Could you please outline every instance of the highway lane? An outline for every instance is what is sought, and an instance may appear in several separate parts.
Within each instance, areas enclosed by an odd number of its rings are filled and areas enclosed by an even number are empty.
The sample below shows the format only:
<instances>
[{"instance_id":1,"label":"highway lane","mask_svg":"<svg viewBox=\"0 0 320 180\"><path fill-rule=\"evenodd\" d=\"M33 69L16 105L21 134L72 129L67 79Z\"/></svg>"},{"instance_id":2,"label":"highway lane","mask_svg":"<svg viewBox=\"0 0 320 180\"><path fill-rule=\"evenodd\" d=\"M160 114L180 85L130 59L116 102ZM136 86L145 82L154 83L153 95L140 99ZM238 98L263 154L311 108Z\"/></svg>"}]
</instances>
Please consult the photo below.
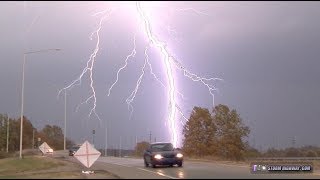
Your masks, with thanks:
<instances>
[{"instance_id":1,"label":"highway lane","mask_svg":"<svg viewBox=\"0 0 320 180\"><path fill-rule=\"evenodd\" d=\"M225 178L242 179L248 178L249 179L265 179L263 178L272 179L300 179L304 178L313 179L320 179L320 172L316 169L314 173L306 174L251 174L249 165L239 165L229 164L218 162L189 161L184 161L183 167L156 167L158 168L144 167L143 159L131 158L122 158L114 157L110 156L106 157L101 156L89 169L98 172L100 170L104 170L109 172L123 179L178 179L182 178L191 179L213 179L217 178L221 179ZM58 157L63 156L69 160L77 163L81 163L72 156L68 156L66 152L57 152L53 154Z\"/></svg>"},{"instance_id":2,"label":"highway lane","mask_svg":"<svg viewBox=\"0 0 320 180\"><path fill-rule=\"evenodd\" d=\"M104 157L101 157L97 160L97 164L101 169L102 165L104 169L124 179L129 178L140 178L144 179L151 178L151 179L155 178L159 179L160 178L179 179L177 178L195 179L234 178L238 178L242 179L247 178L251 179L262 178L291 179L299 179L303 178L318 179L320 178L320 173L298 174L251 174L249 165L237 165L209 162L189 161L185 161L183 167L160 167L154 168L148 167L144 167L143 161L142 159L130 158Z\"/></svg>"}]
</instances>

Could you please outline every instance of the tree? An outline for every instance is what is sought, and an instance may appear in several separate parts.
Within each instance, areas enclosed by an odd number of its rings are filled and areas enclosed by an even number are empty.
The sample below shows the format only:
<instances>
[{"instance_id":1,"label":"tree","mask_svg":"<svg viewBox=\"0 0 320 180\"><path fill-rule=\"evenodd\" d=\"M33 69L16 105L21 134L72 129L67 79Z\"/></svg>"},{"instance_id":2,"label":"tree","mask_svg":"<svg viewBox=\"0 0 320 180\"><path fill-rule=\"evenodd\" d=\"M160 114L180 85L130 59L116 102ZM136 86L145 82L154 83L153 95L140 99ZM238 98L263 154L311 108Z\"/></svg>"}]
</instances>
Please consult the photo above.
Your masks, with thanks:
<instances>
[{"instance_id":1,"label":"tree","mask_svg":"<svg viewBox=\"0 0 320 180\"><path fill-rule=\"evenodd\" d=\"M306 152L305 157L317 157L317 153L315 152L316 151L310 150Z\"/></svg>"},{"instance_id":2,"label":"tree","mask_svg":"<svg viewBox=\"0 0 320 180\"><path fill-rule=\"evenodd\" d=\"M301 149L294 148L293 147L285 149L285 156L288 157L302 157L303 155L303 153L299 150Z\"/></svg>"},{"instance_id":3,"label":"tree","mask_svg":"<svg viewBox=\"0 0 320 180\"><path fill-rule=\"evenodd\" d=\"M150 144L148 142L144 141L140 142L139 141L136 145L135 150L135 155L143 157L141 156L143 156L143 152L147 149Z\"/></svg>"},{"instance_id":4,"label":"tree","mask_svg":"<svg viewBox=\"0 0 320 180\"><path fill-rule=\"evenodd\" d=\"M22 138L23 142L23 147L22 145L23 149L25 149L32 148L33 138L32 140L33 136L33 132L34 128L31 122L27 118L23 116L23 140ZM19 122L20 124L20 121ZM20 137L19 138L20 140Z\"/></svg>"},{"instance_id":5,"label":"tree","mask_svg":"<svg viewBox=\"0 0 320 180\"><path fill-rule=\"evenodd\" d=\"M242 121L239 114L234 110L230 111L229 107L225 105L219 104L213 110L213 120L215 121L217 128L216 134L218 138L218 154L223 157L229 159L238 160L242 159L245 151L245 145L244 138L247 137L250 132L249 127L245 126Z\"/></svg>"},{"instance_id":6,"label":"tree","mask_svg":"<svg viewBox=\"0 0 320 180\"><path fill-rule=\"evenodd\" d=\"M23 144L22 148L27 149L32 148L32 144L37 145L37 139L39 136L43 142L47 142L50 146L56 150L63 149L63 144L64 136L60 127L47 125L39 132L33 126L30 120L23 116ZM10 118L9 121L9 151L16 151L20 149L20 131L21 123L20 118L16 120ZM0 151L6 150L7 134L7 127L8 119L7 115L0 114ZM69 147L76 143L66 137L66 147Z\"/></svg>"},{"instance_id":7,"label":"tree","mask_svg":"<svg viewBox=\"0 0 320 180\"><path fill-rule=\"evenodd\" d=\"M40 131L39 135L42 141L47 143L49 146L55 150L59 150L63 149L64 145L64 136L61 128L55 125L51 126L52 125L47 125Z\"/></svg>"},{"instance_id":8,"label":"tree","mask_svg":"<svg viewBox=\"0 0 320 180\"><path fill-rule=\"evenodd\" d=\"M9 139L8 150L11 151L15 151L20 149L20 133L21 123L20 119L17 120L9 118ZM33 125L31 123L27 118L23 116L23 140L22 144L23 149L31 148L32 146L33 129ZM8 116L3 116L5 115L0 114L0 150L4 151L5 149L6 151L7 139L7 134Z\"/></svg>"},{"instance_id":9,"label":"tree","mask_svg":"<svg viewBox=\"0 0 320 180\"><path fill-rule=\"evenodd\" d=\"M274 148L270 148L262 155L265 157L278 157L282 155L283 153L279 150Z\"/></svg>"},{"instance_id":10,"label":"tree","mask_svg":"<svg viewBox=\"0 0 320 180\"><path fill-rule=\"evenodd\" d=\"M244 143L246 144L244 158L249 159L256 158L260 156L261 156L261 154L258 150L253 147L250 146L249 143Z\"/></svg>"},{"instance_id":11,"label":"tree","mask_svg":"<svg viewBox=\"0 0 320 180\"><path fill-rule=\"evenodd\" d=\"M216 127L214 123L210 113L208 109L203 108L199 107L194 107L189 119L185 125L183 129L183 134L184 138L183 143L183 148L182 148L184 152L185 153L189 155L204 156L205 155L214 154L216 151L215 144L216 146L216 136L215 138Z\"/></svg>"},{"instance_id":12,"label":"tree","mask_svg":"<svg viewBox=\"0 0 320 180\"><path fill-rule=\"evenodd\" d=\"M6 146L6 134L7 126L6 128L7 122L7 121L4 115L0 114L0 151L4 151Z\"/></svg>"},{"instance_id":13,"label":"tree","mask_svg":"<svg viewBox=\"0 0 320 180\"><path fill-rule=\"evenodd\" d=\"M208 109L203 108L199 107L194 107L189 119L184 126L183 131L184 140L183 138L183 150L185 154L192 155L201 156L212 155L216 155L222 157L226 159L239 160L243 158L247 149L247 142L244 142L244 138L247 137L250 131L248 127L243 124L242 120L236 110L230 110L228 106L219 104L221 105L215 106L211 114Z\"/></svg>"},{"instance_id":14,"label":"tree","mask_svg":"<svg viewBox=\"0 0 320 180\"><path fill-rule=\"evenodd\" d=\"M20 146L20 120L10 119L9 134L9 151L14 151L19 150Z\"/></svg>"}]
</instances>

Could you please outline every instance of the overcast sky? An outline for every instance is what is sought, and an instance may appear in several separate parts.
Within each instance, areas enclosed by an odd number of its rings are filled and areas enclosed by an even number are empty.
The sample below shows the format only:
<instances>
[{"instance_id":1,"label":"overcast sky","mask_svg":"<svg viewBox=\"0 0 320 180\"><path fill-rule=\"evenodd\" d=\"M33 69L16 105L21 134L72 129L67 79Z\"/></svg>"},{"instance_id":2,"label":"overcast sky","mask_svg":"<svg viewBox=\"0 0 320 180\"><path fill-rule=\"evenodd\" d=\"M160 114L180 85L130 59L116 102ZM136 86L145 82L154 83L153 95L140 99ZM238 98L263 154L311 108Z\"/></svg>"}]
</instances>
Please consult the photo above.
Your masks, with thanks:
<instances>
[{"instance_id":1,"label":"overcast sky","mask_svg":"<svg viewBox=\"0 0 320 180\"><path fill-rule=\"evenodd\" d=\"M133 148L135 140L149 140L149 133L158 141L170 141L170 131L166 123L169 106L167 90L152 76L147 68L133 103L134 110L131 120L126 100L134 89L139 78L145 57L144 52L148 40L140 18L133 3L91 2L46 2L0 2L0 84L0 113L7 114L13 118L19 118L21 110L21 88L23 53L45 49L58 48L63 50L30 54L26 55L24 114L38 128L43 128L45 124L64 126L64 92L57 98L59 90L69 85L80 76L96 46L97 36L89 37L98 27L101 15L93 16L97 12L114 9L111 14L103 23L100 32L100 43L93 70L93 84L96 94L96 111L101 121L93 114L89 117L90 110L95 106L92 98L87 104L79 105L91 96L89 73L85 73L80 84L67 91L67 136L79 144L86 140L93 141L92 129L96 131L94 138L95 146L99 148L105 147L107 130L108 147L118 148L121 141L122 148ZM154 35L161 41L166 42L167 48L179 61L189 71L203 77L216 77L224 80L211 82L219 91L215 91L214 104L224 104L238 111L245 124L251 127L250 143L257 148L287 147L292 145L292 138L296 137L297 145L320 145L319 137L320 87L320 22L320 2L259 2L157 2L143 6L148 16ZM185 97L181 98L177 93L177 102L187 117L194 106L212 109L213 101L208 89L199 82L193 82L172 64L176 87ZM159 49L154 46L149 48L149 59L154 72L163 83L167 85L166 68ZM125 59L132 51L135 32L136 34L136 55L128 61L127 68L121 71L118 82L113 88L109 97L107 92L116 79L118 69L125 65ZM177 114L178 136L181 140L181 116Z\"/></svg>"}]
</instances>

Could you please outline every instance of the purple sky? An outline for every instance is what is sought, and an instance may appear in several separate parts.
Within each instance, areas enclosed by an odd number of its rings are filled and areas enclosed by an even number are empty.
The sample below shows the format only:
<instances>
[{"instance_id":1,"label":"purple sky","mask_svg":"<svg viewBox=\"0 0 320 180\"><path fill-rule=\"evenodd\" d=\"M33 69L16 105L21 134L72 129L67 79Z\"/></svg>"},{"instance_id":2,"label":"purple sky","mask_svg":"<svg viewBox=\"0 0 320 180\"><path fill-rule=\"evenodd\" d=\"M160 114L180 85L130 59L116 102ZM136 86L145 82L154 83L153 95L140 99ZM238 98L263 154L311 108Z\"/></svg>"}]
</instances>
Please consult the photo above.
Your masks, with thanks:
<instances>
[{"instance_id":1,"label":"purple sky","mask_svg":"<svg viewBox=\"0 0 320 180\"><path fill-rule=\"evenodd\" d=\"M97 42L96 38L90 39L91 33L98 27L99 17L91 16L97 12L118 6L108 20L104 21L100 33L100 49L97 55L93 74L97 100L96 111L102 120L102 123L93 115L88 117L93 102L82 105L76 113L77 106L91 95L88 74L83 77L81 86L76 86L67 92L67 136L80 143L87 139L92 140L92 129L96 130L95 145L100 148L105 147L106 137L105 131L108 126L108 147L118 147L121 135L122 147L133 148L136 135L139 140L149 140L149 133L159 141L167 141L170 137L168 128L165 124L168 111L167 91L156 81L147 69L139 90L132 104L134 108L132 120L125 100L134 89L144 62L144 50L147 43L145 34L134 8L123 4L104 2L42 2L0 2L0 21L1 27L0 40L0 112L15 118L20 118L21 102L21 85L23 52L60 47L62 51L28 55L25 70L25 88L24 115L32 121L36 128L41 128L46 124L54 124L64 128L64 104L63 93L58 100L58 91L76 80L82 72ZM158 2L157 6L153 6L148 9L154 34L161 40L167 42L168 48L188 70L203 77L218 77L225 81L213 83L219 91L215 93L215 104L224 104L236 109L246 124L251 127L249 142L257 148L280 147L290 147L292 138L296 136L298 146L305 145L320 145L318 140L320 123L319 118L320 84L318 78L320 74L320 25L318 21L320 14L320 2ZM178 98L178 102L187 118L194 105L212 109L212 98L205 86L198 82L194 82L182 75L181 71L175 68L176 82L179 91L184 94L185 99ZM166 83L165 68L158 49L154 47L149 50L149 58L155 73ZM131 53L133 46L133 34L137 32L136 46L137 55L129 60L128 67L120 73L118 84L113 89L111 95L107 96L108 90L116 78L117 70L124 65L126 56ZM182 9L193 8L203 13Z\"/></svg>"}]
</instances>

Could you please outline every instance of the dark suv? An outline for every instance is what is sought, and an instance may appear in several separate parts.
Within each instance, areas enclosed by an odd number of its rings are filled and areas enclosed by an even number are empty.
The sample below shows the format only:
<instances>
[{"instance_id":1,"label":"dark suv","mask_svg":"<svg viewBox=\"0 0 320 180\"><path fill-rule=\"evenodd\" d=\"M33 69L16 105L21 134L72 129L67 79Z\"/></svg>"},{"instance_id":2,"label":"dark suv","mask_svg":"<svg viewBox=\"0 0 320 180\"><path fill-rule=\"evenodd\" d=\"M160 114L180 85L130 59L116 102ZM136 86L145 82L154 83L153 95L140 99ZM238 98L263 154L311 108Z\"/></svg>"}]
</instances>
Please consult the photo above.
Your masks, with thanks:
<instances>
[{"instance_id":1,"label":"dark suv","mask_svg":"<svg viewBox=\"0 0 320 180\"><path fill-rule=\"evenodd\" d=\"M72 146L69 150L69 156L73 156L77 151L80 147L81 146Z\"/></svg>"}]
</instances>

